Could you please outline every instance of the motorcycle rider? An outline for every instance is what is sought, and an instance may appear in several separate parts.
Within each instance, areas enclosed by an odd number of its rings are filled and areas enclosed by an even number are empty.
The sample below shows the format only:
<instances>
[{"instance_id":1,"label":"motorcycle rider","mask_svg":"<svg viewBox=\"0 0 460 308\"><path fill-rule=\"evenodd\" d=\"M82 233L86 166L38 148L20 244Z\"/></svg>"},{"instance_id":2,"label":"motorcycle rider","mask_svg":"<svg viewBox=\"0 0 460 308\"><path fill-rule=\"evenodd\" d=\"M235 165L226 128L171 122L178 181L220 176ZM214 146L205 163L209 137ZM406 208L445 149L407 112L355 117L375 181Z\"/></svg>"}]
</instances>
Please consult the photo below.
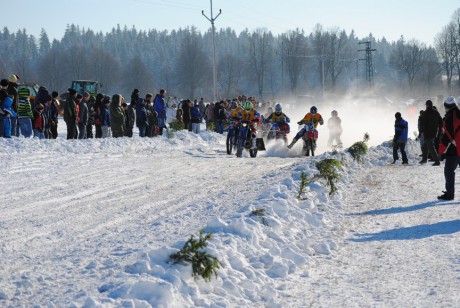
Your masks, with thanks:
<instances>
[{"instance_id":1,"label":"motorcycle rider","mask_svg":"<svg viewBox=\"0 0 460 308\"><path fill-rule=\"evenodd\" d=\"M310 122L314 123L314 128L316 129L318 125L318 124L323 125L324 121L321 115L317 111L317 107L313 105L310 109L310 112L306 114L302 120L297 123L298 125L306 124ZM301 138L306 131L308 125L304 125L306 126L300 130L296 135L292 141L292 142L287 146L290 150L296 142Z\"/></svg>"},{"instance_id":2,"label":"motorcycle rider","mask_svg":"<svg viewBox=\"0 0 460 308\"><path fill-rule=\"evenodd\" d=\"M329 134L328 147L332 147L334 140L336 141L336 146L339 148L343 147L342 146L342 142L340 138L343 131L341 124L341 120L338 116L338 112L334 109L331 113L331 118L328 119L327 126L329 130Z\"/></svg>"},{"instance_id":3,"label":"motorcycle rider","mask_svg":"<svg viewBox=\"0 0 460 308\"><path fill-rule=\"evenodd\" d=\"M274 122L280 124L286 123L290 123L290 119L287 115L282 112L282 108L281 104L277 103L275 106L275 111L266 118L265 122Z\"/></svg>"}]
</instances>

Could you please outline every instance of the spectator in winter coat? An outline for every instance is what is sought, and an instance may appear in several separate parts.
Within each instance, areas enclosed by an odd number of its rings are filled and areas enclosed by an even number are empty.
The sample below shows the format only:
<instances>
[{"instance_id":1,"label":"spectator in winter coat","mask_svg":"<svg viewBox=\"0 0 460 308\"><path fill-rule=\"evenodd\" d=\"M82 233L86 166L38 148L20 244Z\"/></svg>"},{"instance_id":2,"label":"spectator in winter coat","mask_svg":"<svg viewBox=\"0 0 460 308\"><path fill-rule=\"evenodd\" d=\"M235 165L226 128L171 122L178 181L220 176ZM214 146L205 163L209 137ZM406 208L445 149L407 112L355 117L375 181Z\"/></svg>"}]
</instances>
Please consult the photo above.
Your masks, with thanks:
<instances>
[{"instance_id":1,"label":"spectator in winter coat","mask_svg":"<svg viewBox=\"0 0 460 308\"><path fill-rule=\"evenodd\" d=\"M104 116L104 113L105 107L103 103L104 95L100 93L99 92L96 96L96 100L94 104L95 120L95 137L98 138L102 138L102 124Z\"/></svg>"},{"instance_id":2,"label":"spectator in winter coat","mask_svg":"<svg viewBox=\"0 0 460 308\"><path fill-rule=\"evenodd\" d=\"M43 139L45 138L45 134L44 134L46 122L46 119L44 113L44 107L39 101L35 106L33 113L34 114L33 129L34 134L34 138Z\"/></svg>"},{"instance_id":3,"label":"spectator in winter coat","mask_svg":"<svg viewBox=\"0 0 460 308\"><path fill-rule=\"evenodd\" d=\"M45 102L45 101L49 94L49 90L45 87L44 86L40 86L37 94L32 105L33 110L35 108L35 104L39 103L38 102L42 103L43 106Z\"/></svg>"},{"instance_id":4,"label":"spectator in winter coat","mask_svg":"<svg viewBox=\"0 0 460 308\"><path fill-rule=\"evenodd\" d=\"M175 102L173 101L171 101L171 106L167 108L166 112L166 116L167 116L166 122L169 128L171 128L171 124L175 119L176 121L177 110L177 106Z\"/></svg>"},{"instance_id":5,"label":"spectator in winter coat","mask_svg":"<svg viewBox=\"0 0 460 308\"><path fill-rule=\"evenodd\" d=\"M95 124L95 111L94 107L95 101L95 97L93 96L89 96L88 100L86 102L87 107L88 111L88 122L86 128L87 133L86 134L86 138L94 138L93 131L93 127Z\"/></svg>"},{"instance_id":6,"label":"spectator in winter coat","mask_svg":"<svg viewBox=\"0 0 460 308\"><path fill-rule=\"evenodd\" d=\"M198 104L198 107L201 115L204 116L206 107L204 102L204 98L201 98Z\"/></svg>"},{"instance_id":7,"label":"spectator in winter coat","mask_svg":"<svg viewBox=\"0 0 460 308\"><path fill-rule=\"evenodd\" d=\"M1 123L3 127L3 137L6 138L11 138L11 128L12 130L11 119L18 117L17 116L17 114L13 111L11 107L13 104L13 99L12 97L8 97L4 99L3 110L4 114L3 123Z\"/></svg>"},{"instance_id":8,"label":"spectator in winter coat","mask_svg":"<svg viewBox=\"0 0 460 308\"><path fill-rule=\"evenodd\" d=\"M401 152L402 158L402 164L408 164L408 160L407 155L405 151L405 147L408 139L408 123L402 118L401 113L397 112L395 115L395 134L393 140L393 165L399 159L398 154L398 148Z\"/></svg>"},{"instance_id":9,"label":"spectator in winter coat","mask_svg":"<svg viewBox=\"0 0 460 308\"><path fill-rule=\"evenodd\" d=\"M204 115L206 124L206 129L209 130L210 128L210 124L214 122L214 103L212 102L206 106Z\"/></svg>"},{"instance_id":10,"label":"spectator in winter coat","mask_svg":"<svg viewBox=\"0 0 460 308\"><path fill-rule=\"evenodd\" d=\"M199 105L197 104L199 103L195 104L191 110L191 119L192 131L198 134L200 133L200 127L202 120L202 116L199 110Z\"/></svg>"},{"instance_id":11,"label":"spectator in winter coat","mask_svg":"<svg viewBox=\"0 0 460 308\"><path fill-rule=\"evenodd\" d=\"M27 87L20 89L19 94L18 116L18 121L20 129L21 134L26 138L32 137L32 121L34 117L32 111L30 100L30 91Z\"/></svg>"},{"instance_id":12,"label":"spectator in winter coat","mask_svg":"<svg viewBox=\"0 0 460 308\"><path fill-rule=\"evenodd\" d=\"M130 103L127 107L126 114L126 127L125 136L129 137L133 137L133 129L136 122L136 109L137 101L132 99Z\"/></svg>"},{"instance_id":13,"label":"spectator in winter coat","mask_svg":"<svg viewBox=\"0 0 460 308\"><path fill-rule=\"evenodd\" d=\"M48 95L48 96L44 105L44 109L43 112L45 120L45 129L44 131L45 139L51 139L50 124L50 114L52 97Z\"/></svg>"},{"instance_id":14,"label":"spectator in winter coat","mask_svg":"<svg viewBox=\"0 0 460 308\"><path fill-rule=\"evenodd\" d=\"M182 101L183 118L183 122L186 130L192 131L191 118L191 110L193 106L193 104L190 99L187 99Z\"/></svg>"},{"instance_id":15,"label":"spectator in winter coat","mask_svg":"<svg viewBox=\"0 0 460 308\"><path fill-rule=\"evenodd\" d=\"M76 101L77 93L75 89L69 88L68 91L68 95L65 106L64 111L64 121L66 122L67 128L67 139L76 139L76 132L77 118Z\"/></svg>"},{"instance_id":16,"label":"spectator in winter coat","mask_svg":"<svg viewBox=\"0 0 460 308\"><path fill-rule=\"evenodd\" d=\"M89 100L90 96L88 92L84 92L83 96L78 105L79 105L79 114L78 131L79 129L78 139L87 139L87 126L89 118L87 103Z\"/></svg>"},{"instance_id":17,"label":"spectator in winter coat","mask_svg":"<svg viewBox=\"0 0 460 308\"><path fill-rule=\"evenodd\" d=\"M11 107L13 111L17 114L17 110L19 102L18 89L18 83L17 83L20 78L16 75L12 75L8 77L9 84L7 90L9 96L13 98L13 103ZM10 118L11 122L11 126L12 136L14 136L18 137L19 135L19 127L17 123L17 117L13 117L15 118Z\"/></svg>"},{"instance_id":18,"label":"spectator in winter coat","mask_svg":"<svg viewBox=\"0 0 460 308\"><path fill-rule=\"evenodd\" d=\"M435 148L435 139L440 135L442 127L442 118L437 110L434 109L433 104L431 100L426 100L426 109L423 114L421 118L420 129L423 136L425 146L422 149L422 160L419 162L422 164L426 163L428 158L428 153L434 161L434 166L440 165L440 160L437 152Z\"/></svg>"},{"instance_id":19,"label":"spectator in winter coat","mask_svg":"<svg viewBox=\"0 0 460 308\"><path fill-rule=\"evenodd\" d=\"M56 139L58 135L58 130L57 132L58 125L59 109L60 103L58 97L59 96L58 92L54 91L53 91L51 96L52 100L50 108L50 116L49 120L51 137L52 139Z\"/></svg>"},{"instance_id":20,"label":"spectator in winter coat","mask_svg":"<svg viewBox=\"0 0 460 308\"><path fill-rule=\"evenodd\" d=\"M224 128L224 122L226 118L226 105L225 101L219 101L221 102L215 104L214 109L214 119L216 132L220 134L223 134Z\"/></svg>"},{"instance_id":21,"label":"spectator in winter coat","mask_svg":"<svg viewBox=\"0 0 460 308\"><path fill-rule=\"evenodd\" d=\"M112 96L112 100L111 102L109 112L110 110L110 121L111 125L112 135L114 138L123 137L124 135L125 125L124 112L122 106L123 101L124 103L124 99L121 94L116 94Z\"/></svg>"},{"instance_id":22,"label":"spectator in winter coat","mask_svg":"<svg viewBox=\"0 0 460 308\"><path fill-rule=\"evenodd\" d=\"M154 108L157 113L158 117L158 121L159 133L161 136L163 133L163 128L165 127L166 119L166 105L164 97L166 93L165 89L161 89L159 93L156 96L154 100Z\"/></svg>"},{"instance_id":23,"label":"spectator in winter coat","mask_svg":"<svg viewBox=\"0 0 460 308\"><path fill-rule=\"evenodd\" d=\"M146 137L148 122L148 112L149 112L146 107L147 104L151 104L151 103L153 96L151 93L147 93L145 99L146 100L139 99L136 105L136 126L138 127L139 131L139 136L142 137Z\"/></svg>"},{"instance_id":24,"label":"spectator in winter coat","mask_svg":"<svg viewBox=\"0 0 460 308\"><path fill-rule=\"evenodd\" d=\"M8 80L6 79L2 79L0 82L0 137L4 136L3 131L4 133L3 129L4 125L3 126L5 114L3 110L4 102L4 101L8 96L7 88L9 84Z\"/></svg>"},{"instance_id":25,"label":"spectator in winter coat","mask_svg":"<svg viewBox=\"0 0 460 308\"><path fill-rule=\"evenodd\" d=\"M455 193L455 171L460 162L460 111L457 105L456 99L453 97L447 97L444 103L446 113L443 119L442 132L439 149L442 158L445 159L444 173L445 181L445 190L443 194L437 197L440 200L453 200Z\"/></svg>"},{"instance_id":26,"label":"spectator in winter coat","mask_svg":"<svg viewBox=\"0 0 460 308\"><path fill-rule=\"evenodd\" d=\"M108 97L104 97L102 102L101 113L101 138L107 138L111 136L111 132L110 113L109 109L110 107L110 98Z\"/></svg>"}]
</instances>

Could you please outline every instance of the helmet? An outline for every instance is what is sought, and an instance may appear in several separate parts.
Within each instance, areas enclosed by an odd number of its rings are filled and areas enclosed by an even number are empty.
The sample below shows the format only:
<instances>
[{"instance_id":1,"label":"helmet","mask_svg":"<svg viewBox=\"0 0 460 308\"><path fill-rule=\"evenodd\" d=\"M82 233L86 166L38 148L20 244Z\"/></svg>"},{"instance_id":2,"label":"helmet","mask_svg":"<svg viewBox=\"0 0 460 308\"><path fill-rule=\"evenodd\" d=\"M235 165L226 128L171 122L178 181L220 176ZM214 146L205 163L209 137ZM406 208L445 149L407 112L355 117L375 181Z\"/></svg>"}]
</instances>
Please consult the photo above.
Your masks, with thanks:
<instances>
[{"instance_id":1,"label":"helmet","mask_svg":"<svg viewBox=\"0 0 460 308\"><path fill-rule=\"evenodd\" d=\"M281 104L277 103L275 106L275 112L278 114L282 112L282 108Z\"/></svg>"},{"instance_id":2,"label":"helmet","mask_svg":"<svg viewBox=\"0 0 460 308\"><path fill-rule=\"evenodd\" d=\"M313 114L313 115L317 113L317 107L313 106L312 106L310 110L311 114Z\"/></svg>"},{"instance_id":3,"label":"helmet","mask_svg":"<svg viewBox=\"0 0 460 308\"><path fill-rule=\"evenodd\" d=\"M331 113L332 116L338 116L338 112L335 110L334 109Z\"/></svg>"},{"instance_id":4,"label":"helmet","mask_svg":"<svg viewBox=\"0 0 460 308\"><path fill-rule=\"evenodd\" d=\"M243 104L243 108L245 111L249 111L253 109L253 105L252 102L248 101L247 101Z\"/></svg>"}]
</instances>

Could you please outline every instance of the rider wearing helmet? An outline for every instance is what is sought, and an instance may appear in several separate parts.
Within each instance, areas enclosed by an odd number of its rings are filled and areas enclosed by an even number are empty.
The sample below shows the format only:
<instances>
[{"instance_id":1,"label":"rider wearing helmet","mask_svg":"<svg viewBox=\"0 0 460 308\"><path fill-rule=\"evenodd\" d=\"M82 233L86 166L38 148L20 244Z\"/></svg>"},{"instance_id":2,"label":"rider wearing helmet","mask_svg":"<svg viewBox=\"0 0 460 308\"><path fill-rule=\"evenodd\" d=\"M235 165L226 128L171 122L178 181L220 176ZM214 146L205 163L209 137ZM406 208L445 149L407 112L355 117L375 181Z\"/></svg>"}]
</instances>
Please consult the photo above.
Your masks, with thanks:
<instances>
[{"instance_id":1,"label":"rider wearing helmet","mask_svg":"<svg viewBox=\"0 0 460 308\"><path fill-rule=\"evenodd\" d=\"M282 108L281 104L277 103L275 106L275 112L274 112L270 115L268 117L265 121L268 122L275 122L279 124L284 123L289 123L290 121L289 117L288 117L282 112Z\"/></svg>"},{"instance_id":2,"label":"rider wearing helmet","mask_svg":"<svg viewBox=\"0 0 460 308\"><path fill-rule=\"evenodd\" d=\"M306 124L305 127L300 130L296 135L292 141L288 146L290 150L299 138L300 139L306 131L308 123L312 122L315 128L319 125L317 124L323 125L324 121L321 115L317 111L317 107L313 105L310 109L310 112L306 114L302 120L298 122L299 125Z\"/></svg>"},{"instance_id":3,"label":"rider wearing helmet","mask_svg":"<svg viewBox=\"0 0 460 308\"><path fill-rule=\"evenodd\" d=\"M244 102L242 107L243 109L241 120L243 122L250 123L251 129L255 133L256 129L253 124L259 121L260 117L260 114L256 111L254 110L252 101L247 100L249 101Z\"/></svg>"},{"instance_id":4,"label":"rider wearing helmet","mask_svg":"<svg viewBox=\"0 0 460 308\"><path fill-rule=\"evenodd\" d=\"M230 117L231 119L236 120L241 119L242 114L243 110L243 109L238 103L238 102L234 100L231 104Z\"/></svg>"},{"instance_id":5,"label":"rider wearing helmet","mask_svg":"<svg viewBox=\"0 0 460 308\"><path fill-rule=\"evenodd\" d=\"M339 116L338 118L338 112L334 109L331 113L331 118L328 119L327 126L329 130L329 133L328 146L332 146L335 139L337 147L342 147L342 143L340 137L342 133L341 120Z\"/></svg>"}]
</instances>

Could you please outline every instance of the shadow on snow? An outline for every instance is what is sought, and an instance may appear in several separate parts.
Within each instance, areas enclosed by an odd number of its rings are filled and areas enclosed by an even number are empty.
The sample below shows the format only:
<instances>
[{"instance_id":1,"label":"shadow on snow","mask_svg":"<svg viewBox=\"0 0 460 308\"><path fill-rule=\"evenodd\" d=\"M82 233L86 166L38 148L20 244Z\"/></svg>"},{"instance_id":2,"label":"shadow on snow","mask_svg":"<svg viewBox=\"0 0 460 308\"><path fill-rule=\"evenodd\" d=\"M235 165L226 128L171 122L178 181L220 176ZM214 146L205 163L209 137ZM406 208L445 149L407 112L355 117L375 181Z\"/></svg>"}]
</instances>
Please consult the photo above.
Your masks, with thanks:
<instances>
[{"instance_id":1,"label":"shadow on snow","mask_svg":"<svg viewBox=\"0 0 460 308\"><path fill-rule=\"evenodd\" d=\"M347 216L351 216L372 215L382 215L395 214L414 211L421 210L432 206L439 205L451 205L456 203L448 203L436 201L431 201L433 202L428 202L409 206L403 207L395 207L384 209L378 209L364 212L360 213L355 213L347 214Z\"/></svg>"},{"instance_id":2,"label":"shadow on snow","mask_svg":"<svg viewBox=\"0 0 460 308\"><path fill-rule=\"evenodd\" d=\"M416 226L392 229L393 230L387 230L375 233L371 233L355 234L356 238L351 238L348 240L355 242L383 241L386 240L404 240L421 239L437 235L441 235L452 234L460 232L460 220L456 220L440 222L432 224L427 224Z\"/></svg>"}]
</instances>

